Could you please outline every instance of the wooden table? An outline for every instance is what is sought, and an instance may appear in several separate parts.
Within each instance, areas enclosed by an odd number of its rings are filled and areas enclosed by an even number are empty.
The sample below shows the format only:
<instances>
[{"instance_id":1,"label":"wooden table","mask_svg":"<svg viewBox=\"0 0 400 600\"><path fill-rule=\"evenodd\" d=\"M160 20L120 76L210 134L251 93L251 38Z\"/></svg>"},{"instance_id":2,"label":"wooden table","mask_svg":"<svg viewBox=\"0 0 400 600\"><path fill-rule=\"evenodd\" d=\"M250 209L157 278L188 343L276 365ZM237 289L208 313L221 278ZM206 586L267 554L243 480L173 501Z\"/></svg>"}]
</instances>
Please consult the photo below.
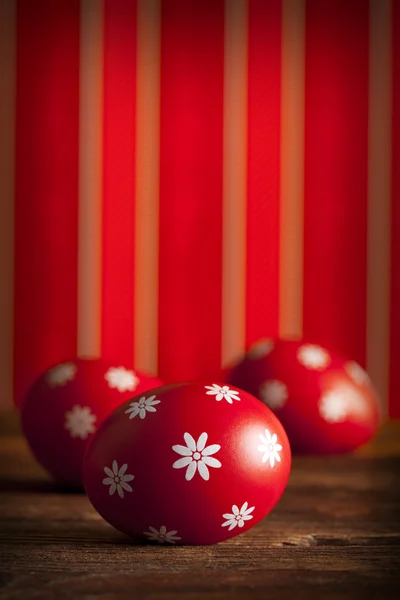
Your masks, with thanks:
<instances>
[{"instance_id":1,"label":"wooden table","mask_svg":"<svg viewBox=\"0 0 400 600\"><path fill-rule=\"evenodd\" d=\"M356 455L328 458L296 457L287 491L274 511L260 524L244 535L216 546L206 547L171 547L137 546L112 528L97 515L83 493L61 491L34 462L12 419L3 416L0 423L0 600L78 598L86 600L136 599L173 600L182 598L208 600L236 599L295 600L350 598L355 599L400 597L400 453L399 426L395 424L386 427L374 444Z\"/></svg>"}]
</instances>

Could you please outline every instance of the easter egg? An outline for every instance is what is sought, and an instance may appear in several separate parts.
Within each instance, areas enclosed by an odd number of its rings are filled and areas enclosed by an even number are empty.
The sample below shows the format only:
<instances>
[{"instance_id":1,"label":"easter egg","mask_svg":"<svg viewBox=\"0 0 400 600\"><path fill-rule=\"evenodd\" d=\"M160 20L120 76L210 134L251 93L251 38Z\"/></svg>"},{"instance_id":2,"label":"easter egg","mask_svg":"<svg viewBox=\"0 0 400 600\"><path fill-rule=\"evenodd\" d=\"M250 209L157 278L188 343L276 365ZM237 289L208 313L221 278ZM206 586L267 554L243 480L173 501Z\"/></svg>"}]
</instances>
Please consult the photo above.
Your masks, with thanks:
<instances>
[{"instance_id":1,"label":"easter egg","mask_svg":"<svg viewBox=\"0 0 400 600\"><path fill-rule=\"evenodd\" d=\"M38 462L60 483L78 486L82 486L82 469L83 457L88 443L103 420L119 405L136 394L161 385L161 381L154 377L102 359L74 359L55 365L41 374L30 388L21 408L21 420L22 428L31 449Z\"/></svg>"},{"instance_id":2,"label":"easter egg","mask_svg":"<svg viewBox=\"0 0 400 600\"><path fill-rule=\"evenodd\" d=\"M233 385L239 386L256 396L274 412L284 426L294 452L323 454L348 452L354 450L371 439L378 429L380 420L379 398L367 373L357 362L344 358L317 344L299 340L262 339L251 346L245 357L232 368L227 380Z\"/></svg>"},{"instance_id":3,"label":"easter egg","mask_svg":"<svg viewBox=\"0 0 400 600\"><path fill-rule=\"evenodd\" d=\"M283 428L273 413L256 398L237 388L216 383L197 383L167 385L134 398L122 405L109 416L96 433L88 449L84 463L84 482L86 491L93 505L103 518L117 529L138 540L162 544L202 545L220 542L248 530L266 516L274 507L284 491L290 471L291 455L289 444Z\"/></svg>"}]
</instances>

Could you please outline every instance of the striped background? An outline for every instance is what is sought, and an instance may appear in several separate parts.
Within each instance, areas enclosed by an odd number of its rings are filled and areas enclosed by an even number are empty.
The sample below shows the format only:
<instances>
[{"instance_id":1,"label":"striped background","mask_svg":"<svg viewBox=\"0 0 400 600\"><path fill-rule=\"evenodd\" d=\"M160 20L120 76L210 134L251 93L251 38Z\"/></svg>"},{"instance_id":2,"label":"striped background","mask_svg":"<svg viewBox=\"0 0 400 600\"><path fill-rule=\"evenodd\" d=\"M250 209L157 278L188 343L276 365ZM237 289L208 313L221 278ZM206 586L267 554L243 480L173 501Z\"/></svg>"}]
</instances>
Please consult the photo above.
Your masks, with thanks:
<instances>
[{"instance_id":1,"label":"striped background","mask_svg":"<svg viewBox=\"0 0 400 600\"><path fill-rule=\"evenodd\" d=\"M3 0L0 4L0 282L0 361L3 407L11 403L13 386L17 404L34 376L50 364L78 352L82 356L113 356L170 380L214 376L256 338L267 335L305 335L353 357L368 368L392 417L400 417L400 238L400 3L393 0L224 0Z\"/></svg>"}]
</instances>

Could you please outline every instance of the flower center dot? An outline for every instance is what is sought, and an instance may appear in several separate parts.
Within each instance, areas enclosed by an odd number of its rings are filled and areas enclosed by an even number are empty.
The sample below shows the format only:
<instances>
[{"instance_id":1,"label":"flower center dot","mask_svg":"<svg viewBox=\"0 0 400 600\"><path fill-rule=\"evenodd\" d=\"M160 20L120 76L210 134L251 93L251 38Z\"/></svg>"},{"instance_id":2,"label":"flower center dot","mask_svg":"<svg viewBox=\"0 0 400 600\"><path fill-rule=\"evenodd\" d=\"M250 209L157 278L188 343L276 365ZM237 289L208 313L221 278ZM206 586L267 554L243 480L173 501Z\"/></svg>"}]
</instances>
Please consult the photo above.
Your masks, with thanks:
<instances>
[{"instance_id":1,"label":"flower center dot","mask_svg":"<svg viewBox=\"0 0 400 600\"><path fill-rule=\"evenodd\" d=\"M268 447L269 451L272 452L273 451L273 447L271 443Z\"/></svg>"},{"instance_id":2,"label":"flower center dot","mask_svg":"<svg viewBox=\"0 0 400 600\"><path fill-rule=\"evenodd\" d=\"M193 455L194 460L199 460L201 458L201 454L199 452L195 452Z\"/></svg>"},{"instance_id":3,"label":"flower center dot","mask_svg":"<svg viewBox=\"0 0 400 600\"><path fill-rule=\"evenodd\" d=\"M239 521L241 517L240 515L237 515L236 518L237 521Z\"/></svg>"},{"instance_id":4,"label":"flower center dot","mask_svg":"<svg viewBox=\"0 0 400 600\"><path fill-rule=\"evenodd\" d=\"M115 478L115 482L117 483L121 480L120 479L117 475Z\"/></svg>"}]
</instances>

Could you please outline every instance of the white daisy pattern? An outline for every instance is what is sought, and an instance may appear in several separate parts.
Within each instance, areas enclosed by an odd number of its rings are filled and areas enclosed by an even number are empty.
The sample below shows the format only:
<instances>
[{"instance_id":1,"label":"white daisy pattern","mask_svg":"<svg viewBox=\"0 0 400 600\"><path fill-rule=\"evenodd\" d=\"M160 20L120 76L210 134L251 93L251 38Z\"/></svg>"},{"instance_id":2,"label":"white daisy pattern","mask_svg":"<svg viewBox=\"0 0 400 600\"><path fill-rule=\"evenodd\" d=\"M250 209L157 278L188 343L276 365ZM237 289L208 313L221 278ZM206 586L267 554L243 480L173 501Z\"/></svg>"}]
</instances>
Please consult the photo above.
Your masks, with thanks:
<instances>
[{"instance_id":1,"label":"white daisy pattern","mask_svg":"<svg viewBox=\"0 0 400 600\"><path fill-rule=\"evenodd\" d=\"M152 395L147 398L143 396L136 402L130 402L129 407L125 412L125 414L129 414L129 419L132 419L139 415L140 419L145 419L147 412L157 412L154 406L160 403L160 400L156 399L156 395Z\"/></svg>"},{"instance_id":2,"label":"white daisy pattern","mask_svg":"<svg viewBox=\"0 0 400 600\"><path fill-rule=\"evenodd\" d=\"M162 525L158 531L155 527L150 526L148 532L145 532L142 534L148 537L148 541L152 541L157 542L160 544L176 544L176 542L181 540L181 537L177 536L178 530L173 530L168 532L166 526Z\"/></svg>"},{"instance_id":3,"label":"white daisy pattern","mask_svg":"<svg viewBox=\"0 0 400 600\"><path fill-rule=\"evenodd\" d=\"M49 387L54 387L63 386L70 381L74 380L77 370L77 366L71 362L60 364L50 369L46 374L45 378L47 383Z\"/></svg>"},{"instance_id":4,"label":"white daisy pattern","mask_svg":"<svg viewBox=\"0 0 400 600\"><path fill-rule=\"evenodd\" d=\"M220 386L214 383L212 386L204 386L208 391L205 393L208 395L215 395L215 399L218 401L225 399L229 404L233 404L233 400L240 401L239 392L235 390L231 389L227 386Z\"/></svg>"},{"instance_id":5,"label":"white daisy pattern","mask_svg":"<svg viewBox=\"0 0 400 600\"><path fill-rule=\"evenodd\" d=\"M285 405L288 398L288 390L286 385L282 382L278 380L267 380L261 384L259 392L260 398L267 406L273 410L280 409Z\"/></svg>"},{"instance_id":6,"label":"white daisy pattern","mask_svg":"<svg viewBox=\"0 0 400 600\"><path fill-rule=\"evenodd\" d=\"M76 404L71 410L65 413L65 427L69 432L71 437L75 438L78 437L81 439L87 439L88 435L94 432L96 428L94 424L97 418L91 411L90 407L82 407Z\"/></svg>"},{"instance_id":7,"label":"white daisy pattern","mask_svg":"<svg viewBox=\"0 0 400 600\"><path fill-rule=\"evenodd\" d=\"M257 341L251 345L247 353L247 357L252 360L256 360L267 356L271 353L275 346L274 341L270 338L265 338Z\"/></svg>"},{"instance_id":8,"label":"white daisy pattern","mask_svg":"<svg viewBox=\"0 0 400 600\"><path fill-rule=\"evenodd\" d=\"M222 523L221 527L229 527L227 531L230 531L236 527L242 528L246 522L254 517L250 514L255 510L255 506L248 508L248 502L245 502L239 510L237 505L232 505L232 513L226 513L222 515L226 521Z\"/></svg>"},{"instance_id":9,"label":"white daisy pattern","mask_svg":"<svg viewBox=\"0 0 400 600\"><path fill-rule=\"evenodd\" d=\"M281 460L279 453L282 449L282 445L278 443L277 436L275 433L271 435L268 429L265 429L265 435L260 434L259 437L262 443L258 446L257 450L263 453L262 462L264 463L268 461L272 469L275 465L275 461L280 462Z\"/></svg>"},{"instance_id":10,"label":"white daisy pattern","mask_svg":"<svg viewBox=\"0 0 400 600\"><path fill-rule=\"evenodd\" d=\"M179 445L174 445L172 449L183 457L174 462L172 466L176 469L187 467L185 477L187 481L192 480L197 471L203 480L209 480L210 476L208 467L219 468L222 466L221 462L212 456L214 454L220 450L221 446L216 443L206 447L206 443L208 438L208 433L204 432L199 437L197 441L188 433L183 434L187 446Z\"/></svg>"},{"instance_id":11,"label":"white daisy pattern","mask_svg":"<svg viewBox=\"0 0 400 600\"><path fill-rule=\"evenodd\" d=\"M347 419L349 408L349 403L346 394L331 390L321 396L319 403L319 411L323 419L329 423L339 423Z\"/></svg>"},{"instance_id":12,"label":"white daisy pattern","mask_svg":"<svg viewBox=\"0 0 400 600\"><path fill-rule=\"evenodd\" d=\"M113 495L117 491L119 497L124 499L124 490L128 492L133 492L132 488L127 482L134 480L134 475L126 473L128 467L127 463L123 464L119 469L118 464L115 459L112 463L112 470L108 467L104 467L104 471L107 477L102 480L102 483L107 486L109 486L109 496Z\"/></svg>"},{"instance_id":13,"label":"white daisy pattern","mask_svg":"<svg viewBox=\"0 0 400 600\"><path fill-rule=\"evenodd\" d=\"M110 367L104 376L110 388L116 388L119 392L134 391L137 387L139 383L139 379L133 371L129 370L124 367Z\"/></svg>"},{"instance_id":14,"label":"white daisy pattern","mask_svg":"<svg viewBox=\"0 0 400 600\"><path fill-rule=\"evenodd\" d=\"M348 361L344 366L345 370L350 377L356 384L363 385L370 385L370 380L369 376L367 373L357 362L353 361Z\"/></svg>"},{"instance_id":15,"label":"white daisy pattern","mask_svg":"<svg viewBox=\"0 0 400 600\"><path fill-rule=\"evenodd\" d=\"M297 355L298 361L305 367L309 369L314 370L322 371L330 364L331 360L329 353L323 348L317 345L310 344L306 344L301 346L298 350Z\"/></svg>"}]
</instances>

